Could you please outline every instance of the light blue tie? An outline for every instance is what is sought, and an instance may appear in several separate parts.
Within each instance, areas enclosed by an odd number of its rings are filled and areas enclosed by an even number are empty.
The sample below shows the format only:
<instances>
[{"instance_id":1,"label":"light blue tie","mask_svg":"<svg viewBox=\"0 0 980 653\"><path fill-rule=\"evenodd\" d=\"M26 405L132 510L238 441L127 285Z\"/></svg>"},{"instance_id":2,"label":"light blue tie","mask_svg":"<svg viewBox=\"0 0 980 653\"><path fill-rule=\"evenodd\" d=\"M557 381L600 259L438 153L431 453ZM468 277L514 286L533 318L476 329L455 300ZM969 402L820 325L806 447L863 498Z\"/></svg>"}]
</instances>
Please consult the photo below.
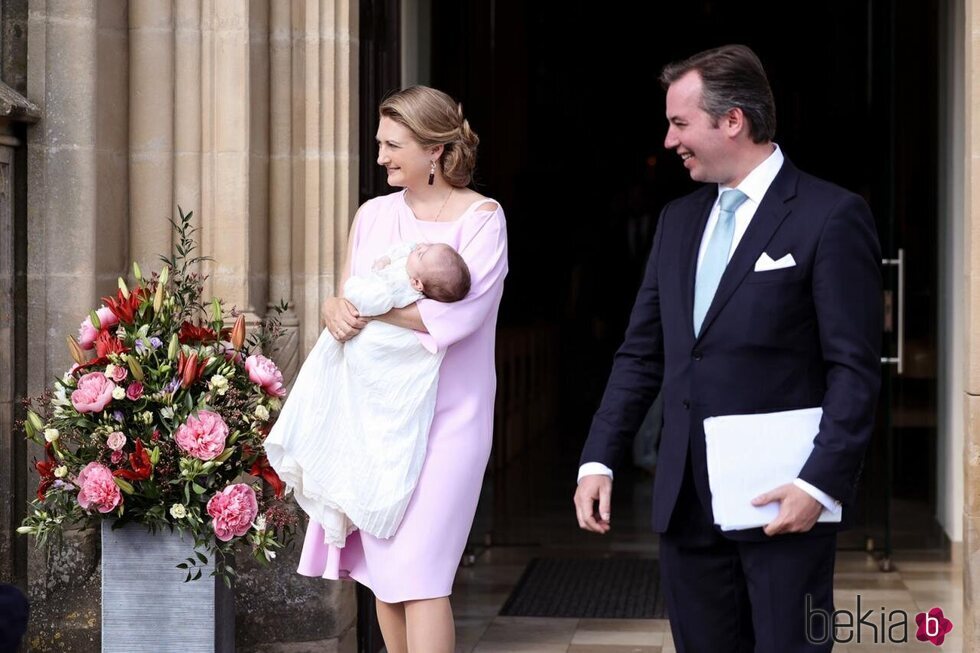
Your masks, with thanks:
<instances>
[{"instance_id":1,"label":"light blue tie","mask_svg":"<svg viewBox=\"0 0 980 653\"><path fill-rule=\"evenodd\" d=\"M698 335L728 262L734 231L734 213L747 198L744 193L736 189L723 191L719 200L719 216L709 241L700 267L697 271L693 314L694 334Z\"/></svg>"}]
</instances>

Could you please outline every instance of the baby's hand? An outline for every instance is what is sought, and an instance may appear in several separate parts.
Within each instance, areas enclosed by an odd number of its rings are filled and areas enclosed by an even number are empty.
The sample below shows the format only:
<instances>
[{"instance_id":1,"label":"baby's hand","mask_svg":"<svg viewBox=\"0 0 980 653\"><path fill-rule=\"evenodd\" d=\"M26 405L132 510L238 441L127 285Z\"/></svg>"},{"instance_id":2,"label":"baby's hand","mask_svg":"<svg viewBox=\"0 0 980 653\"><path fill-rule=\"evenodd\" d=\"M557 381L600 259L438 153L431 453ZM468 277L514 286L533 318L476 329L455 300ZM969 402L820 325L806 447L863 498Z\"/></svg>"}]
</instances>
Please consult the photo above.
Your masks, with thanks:
<instances>
[{"instance_id":1,"label":"baby's hand","mask_svg":"<svg viewBox=\"0 0 980 653\"><path fill-rule=\"evenodd\" d=\"M387 267L391 264L391 259L387 256L383 256L375 261L371 270L378 271Z\"/></svg>"}]
</instances>

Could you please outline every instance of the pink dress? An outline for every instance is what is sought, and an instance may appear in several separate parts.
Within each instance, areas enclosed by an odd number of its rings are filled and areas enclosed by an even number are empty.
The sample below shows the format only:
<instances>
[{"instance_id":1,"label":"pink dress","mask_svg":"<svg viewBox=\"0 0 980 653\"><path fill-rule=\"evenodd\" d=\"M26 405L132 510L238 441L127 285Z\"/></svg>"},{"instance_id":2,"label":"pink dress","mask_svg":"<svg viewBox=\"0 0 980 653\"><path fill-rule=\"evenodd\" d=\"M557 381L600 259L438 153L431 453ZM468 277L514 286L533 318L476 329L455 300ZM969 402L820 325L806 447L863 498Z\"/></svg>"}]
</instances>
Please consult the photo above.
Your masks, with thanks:
<instances>
[{"instance_id":1,"label":"pink dress","mask_svg":"<svg viewBox=\"0 0 980 653\"><path fill-rule=\"evenodd\" d=\"M494 210L477 210L491 199L474 202L457 221L431 222L416 220L401 191L367 201L360 209L353 234L352 275L368 274L374 261L396 242L444 242L459 251L470 269L473 287L463 301L447 304L424 299L417 304L428 334L418 333L421 343L432 351L446 350L440 369L435 412L429 435L425 459L416 488L395 536L384 540L356 531L349 536L343 549L325 544L321 527L313 521L308 527L298 570L300 574L334 579L351 578L369 587L380 600L390 603L448 596L471 528L492 443L492 420L496 384L494 350L497 315L507 269L507 246L504 213L498 204Z\"/></svg>"}]
</instances>

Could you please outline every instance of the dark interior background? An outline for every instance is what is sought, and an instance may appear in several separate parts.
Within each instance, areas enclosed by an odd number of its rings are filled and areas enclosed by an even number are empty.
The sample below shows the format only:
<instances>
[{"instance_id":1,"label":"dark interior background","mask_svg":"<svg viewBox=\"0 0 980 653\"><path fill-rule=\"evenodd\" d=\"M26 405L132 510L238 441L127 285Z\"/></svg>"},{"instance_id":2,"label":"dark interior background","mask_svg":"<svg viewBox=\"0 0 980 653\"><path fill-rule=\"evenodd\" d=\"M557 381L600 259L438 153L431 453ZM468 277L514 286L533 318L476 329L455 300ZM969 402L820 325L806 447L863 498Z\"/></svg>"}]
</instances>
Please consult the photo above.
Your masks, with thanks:
<instances>
[{"instance_id":1,"label":"dark interior background","mask_svg":"<svg viewBox=\"0 0 980 653\"><path fill-rule=\"evenodd\" d=\"M876 217L884 256L891 258L903 247L906 256L905 371L900 377L888 366L879 414L880 428L867 460L862 505L864 529L880 531L890 517L889 500L911 501L935 526L937 256L938 116L941 0L902 3L889 0L832 0L818 5L775 2L596 3L577 0L522 2L515 0L432 0L431 84L459 99L481 140L475 188L503 203L509 223L510 271L500 317L501 329L552 325L558 338L560 452L571 474L627 320L662 204L695 188L675 155L664 150L664 92L656 81L663 64L724 43L741 42L753 47L767 68L777 104L777 142L799 168L857 192L868 200ZM373 152L374 108L381 95L398 86L398 0L366 0L362 5L362 147ZM361 177L364 197L388 191L365 155ZM895 355L897 313L893 307L883 339L884 355ZM898 275L889 266L883 269L892 307L896 304Z\"/></svg>"},{"instance_id":2,"label":"dark interior background","mask_svg":"<svg viewBox=\"0 0 980 653\"><path fill-rule=\"evenodd\" d=\"M529 531L512 526L516 515L533 520L542 495L554 495L563 506L571 497L580 450L624 330L662 205L695 188L675 154L664 150L664 92L656 81L663 64L721 44L741 42L754 48L768 71L777 106L777 143L798 167L863 195L875 214L884 257L894 259L901 247L905 257L905 370L885 365L876 433L866 460L853 530L839 538L842 548L871 548L887 558L893 547L937 550L947 543L936 521L936 354L938 311L938 214L940 58L948 3L941 0L830 0L822 3L689 1L625 3L576 0L431 0L431 84L459 99L481 140L475 189L502 202L508 219L510 272L500 313L498 347L498 406L509 406L506 419L496 418L494 450L470 544L519 542ZM362 152L373 152L377 101L399 85L399 0L361 0L361 56ZM514 446L511 423L532 423L542 411L537 388L514 388L501 358L508 332L545 332L555 343L556 414L547 437L521 435L526 445ZM883 356L896 356L898 274L888 265L883 267L886 313ZM389 191L369 156L362 156L361 199ZM620 482L617 513L649 511L649 493L633 497Z\"/></svg>"}]
</instances>

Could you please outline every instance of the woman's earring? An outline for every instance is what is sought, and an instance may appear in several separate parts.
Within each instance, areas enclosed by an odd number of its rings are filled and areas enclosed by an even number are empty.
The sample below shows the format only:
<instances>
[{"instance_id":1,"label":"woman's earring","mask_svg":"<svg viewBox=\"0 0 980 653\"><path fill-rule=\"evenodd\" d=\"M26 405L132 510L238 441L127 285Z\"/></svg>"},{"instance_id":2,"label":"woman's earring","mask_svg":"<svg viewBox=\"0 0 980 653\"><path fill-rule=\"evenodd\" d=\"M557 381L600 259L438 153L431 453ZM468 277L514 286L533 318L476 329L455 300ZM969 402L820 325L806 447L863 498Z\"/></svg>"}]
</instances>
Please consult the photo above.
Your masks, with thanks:
<instances>
[{"instance_id":1,"label":"woman's earring","mask_svg":"<svg viewBox=\"0 0 980 653\"><path fill-rule=\"evenodd\" d=\"M431 160L430 165L430 173L428 179L428 185L433 185L435 176L435 162Z\"/></svg>"}]
</instances>

